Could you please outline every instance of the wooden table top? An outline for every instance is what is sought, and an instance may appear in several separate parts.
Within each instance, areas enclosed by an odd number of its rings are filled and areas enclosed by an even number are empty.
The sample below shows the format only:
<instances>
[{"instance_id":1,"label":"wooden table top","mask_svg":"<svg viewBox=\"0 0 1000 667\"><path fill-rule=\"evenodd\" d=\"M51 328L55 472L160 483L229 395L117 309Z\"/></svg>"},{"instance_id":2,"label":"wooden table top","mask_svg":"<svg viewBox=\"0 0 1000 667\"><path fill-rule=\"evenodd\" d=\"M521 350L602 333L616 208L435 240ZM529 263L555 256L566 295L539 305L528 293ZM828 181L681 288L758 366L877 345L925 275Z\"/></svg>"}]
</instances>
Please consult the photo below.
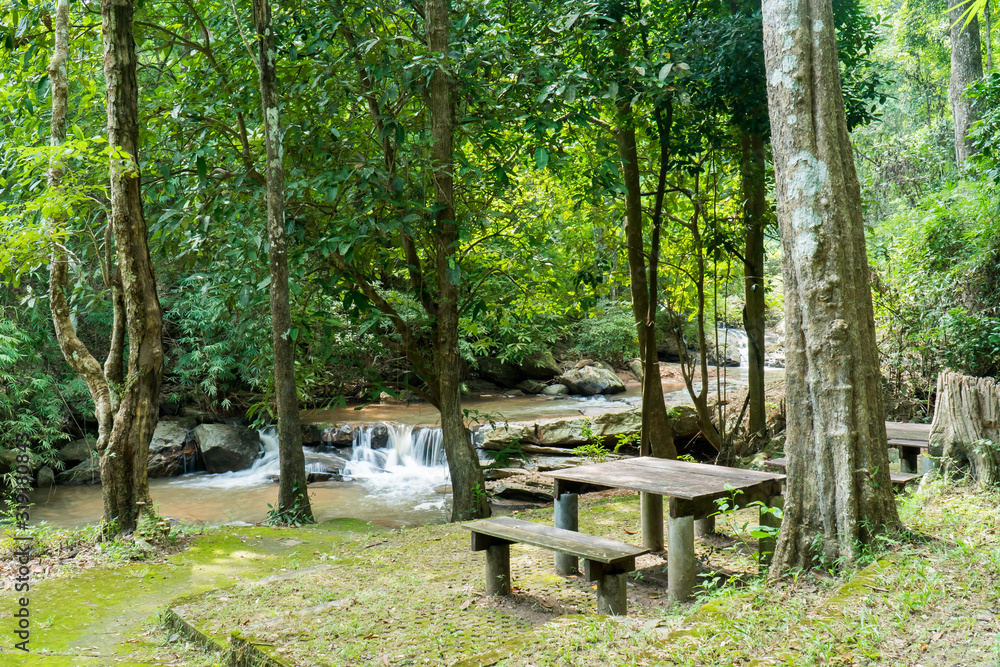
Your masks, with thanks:
<instances>
[{"instance_id":1,"label":"wooden table top","mask_svg":"<svg viewBox=\"0 0 1000 667\"><path fill-rule=\"evenodd\" d=\"M926 443L929 437L931 425L927 424L896 422L886 422L886 430L888 439L902 439L922 441Z\"/></svg>"},{"instance_id":2,"label":"wooden table top","mask_svg":"<svg viewBox=\"0 0 1000 667\"><path fill-rule=\"evenodd\" d=\"M583 484L620 488L656 494L684 500L695 500L718 497L734 490L743 490L761 486L776 489L780 494L780 483L786 477L781 474L712 465L647 457L637 457L543 473L556 479L557 493L560 486Z\"/></svg>"}]
</instances>

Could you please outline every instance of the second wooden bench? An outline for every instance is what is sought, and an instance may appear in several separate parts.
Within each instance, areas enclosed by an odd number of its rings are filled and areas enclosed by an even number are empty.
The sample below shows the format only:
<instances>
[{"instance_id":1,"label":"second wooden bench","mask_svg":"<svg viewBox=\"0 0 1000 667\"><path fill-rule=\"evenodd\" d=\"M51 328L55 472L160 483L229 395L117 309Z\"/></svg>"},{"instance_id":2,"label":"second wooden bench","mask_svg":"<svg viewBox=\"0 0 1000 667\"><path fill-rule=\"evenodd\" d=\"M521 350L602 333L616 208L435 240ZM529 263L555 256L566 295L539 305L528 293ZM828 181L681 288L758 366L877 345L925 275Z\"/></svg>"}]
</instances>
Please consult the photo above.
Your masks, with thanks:
<instances>
[{"instance_id":1,"label":"second wooden bench","mask_svg":"<svg viewBox=\"0 0 1000 667\"><path fill-rule=\"evenodd\" d=\"M890 471L890 479L893 487L899 490L905 487L905 485L922 477L917 474L905 472L900 472ZM777 458L764 461L766 466L783 471L785 471L787 464L787 458Z\"/></svg>"},{"instance_id":2,"label":"second wooden bench","mask_svg":"<svg viewBox=\"0 0 1000 667\"><path fill-rule=\"evenodd\" d=\"M623 615L627 612L627 603L625 573L635 570L635 557L647 553L647 549L608 539L507 517L498 517L469 522L463 526L472 532L472 551L486 550L486 594L491 595L510 595L510 565L509 544L521 543L563 553L572 554L584 559L586 581L597 581L597 611L602 614Z\"/></svg>"}]
</instances>

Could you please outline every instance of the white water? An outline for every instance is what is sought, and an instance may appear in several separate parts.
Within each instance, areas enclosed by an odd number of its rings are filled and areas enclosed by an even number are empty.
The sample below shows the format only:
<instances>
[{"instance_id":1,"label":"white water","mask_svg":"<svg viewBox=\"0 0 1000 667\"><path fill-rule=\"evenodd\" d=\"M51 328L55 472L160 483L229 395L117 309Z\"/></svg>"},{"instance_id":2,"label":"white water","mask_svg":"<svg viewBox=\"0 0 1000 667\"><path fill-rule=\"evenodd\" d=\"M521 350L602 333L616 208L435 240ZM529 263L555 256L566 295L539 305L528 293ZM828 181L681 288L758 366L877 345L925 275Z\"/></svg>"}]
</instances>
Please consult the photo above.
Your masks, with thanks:
<instances>
[{"instance_id":1,"label":"white water","mask_svg":"<svg viewBox=\"0 0 1000 667\"><path fill-rule=\"evenodd\" d=\"M718 329L719 342L724 349L731 349L735 346L740 363L740 367L745 368L749 366L749 341L745 331L738 329L731 329L719 326Z\"/></svg>"},{"instance_id":2,"label":"white water","mask_svg":"<svg viewBox=\"0 0 1000 667\"><path fill-rule=\"evenodd\" d=\"M262 456L254 462L251 468L241 471L211 474L203 473L182 476L173 481L173 485L201 488L220 488L224 489L254 486L270 483L269 476L278 475L280 470L278 454L278 439L275 429L270 428L259 431L262 452Z\"/></svg>"},{"instance_id":3,"label":"white water","mask_svg":"<svg viewBox=\"0 0 1000 667\"><path fill-rule=\"evenodd\" d=\"M437 492L437 487L450 483L443 445L442 431L438 428L415 428L411 425L386 424L381 424L388 430L388 442L383 448L373 448L373 442L376 426L367 426L355 432L351 458L343 468L344 479L353 479L364 485L369 492L377 494L383 502L412 503L417 500L421 501L415 508L444 507L445 495Z\"/></svg>"}]
</instances>

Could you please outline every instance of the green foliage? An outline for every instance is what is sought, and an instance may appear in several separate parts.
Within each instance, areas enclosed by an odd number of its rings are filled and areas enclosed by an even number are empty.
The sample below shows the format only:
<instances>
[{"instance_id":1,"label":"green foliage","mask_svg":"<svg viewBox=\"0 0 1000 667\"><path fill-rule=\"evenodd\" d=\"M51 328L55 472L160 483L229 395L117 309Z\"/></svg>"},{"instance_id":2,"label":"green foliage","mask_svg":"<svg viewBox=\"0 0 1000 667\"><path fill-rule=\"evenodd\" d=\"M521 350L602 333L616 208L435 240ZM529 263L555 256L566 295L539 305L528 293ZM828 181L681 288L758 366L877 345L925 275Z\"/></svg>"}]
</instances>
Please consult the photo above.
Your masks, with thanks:
<instances>
[{"instance_id":1,"label":"green foliage","mask_svg":"<svg viewBox=\"0 0 1000 667\"><path fill-rule=\"evenodd\" d=\"M603 360L615 365L622 365L625 360L638 356L638 345L635 320L628 303L604 301L600 303L591 315L577 324L577 342L575 351L582 356Z\"/></svg>"},{"instance_id":2,"label":"green foliage","mask_svg":"<svg viewBox=\"0 0 1000 667\"><path fill-rule=\"evenodd\" d=\"M315 522L310 508L308 491L305 485L297 485L293 489L294 502L291 506L283 509L276 505L268 504L268 513L263 523L269 525L298 526L310 524Z\"/></svg>"}]
</instances>

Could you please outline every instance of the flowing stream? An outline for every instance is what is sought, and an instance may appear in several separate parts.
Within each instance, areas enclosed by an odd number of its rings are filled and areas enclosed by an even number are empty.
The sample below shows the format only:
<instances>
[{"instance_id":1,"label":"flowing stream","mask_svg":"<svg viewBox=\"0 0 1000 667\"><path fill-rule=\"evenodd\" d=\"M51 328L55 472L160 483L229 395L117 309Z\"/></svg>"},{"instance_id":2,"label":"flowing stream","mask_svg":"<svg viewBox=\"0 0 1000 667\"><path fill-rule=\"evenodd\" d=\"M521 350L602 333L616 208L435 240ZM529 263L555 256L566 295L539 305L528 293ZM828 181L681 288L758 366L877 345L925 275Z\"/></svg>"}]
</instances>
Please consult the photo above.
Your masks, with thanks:
<instances>
[{"instance_id":1,"label":"flowing stream","mask_svg":"<svg viewBox=\"0 0 1000 667\"><path fill-rule=\"evenodd\" d=\"M450 512L449 476L443 450L438 411L428 404L416 402L383 404L303 413L303 422L349 423L357 425L350 450L318 451L305 447L307 472L342 471L343 481L312 482L309 486L311 502L317 521L350 516L389 527L446 521ZM277 503L278 441L272 429L261 431L261 457L248 470L218 474L192 473L172 478L150 480L151 495L158 512L164 516L207 523L258 522L266 518L269 506ZM640 388L635 384L621 395L586 397L505 396L502 391L463 402L463 406L482 421L490 419L516 421L564 417L593 416L612 411L628 410L640 404ZM32 522L44 521L60 527L79 526L99 520L103 510L100 486L61 486L33 492ZM745 385L746 335L731 329L724 335L739 347L744 368L721 369L730 388ZM688 395L682 384L664 380L665 399L668 405L689 404Z\"/></svg>"}]
</instances>

